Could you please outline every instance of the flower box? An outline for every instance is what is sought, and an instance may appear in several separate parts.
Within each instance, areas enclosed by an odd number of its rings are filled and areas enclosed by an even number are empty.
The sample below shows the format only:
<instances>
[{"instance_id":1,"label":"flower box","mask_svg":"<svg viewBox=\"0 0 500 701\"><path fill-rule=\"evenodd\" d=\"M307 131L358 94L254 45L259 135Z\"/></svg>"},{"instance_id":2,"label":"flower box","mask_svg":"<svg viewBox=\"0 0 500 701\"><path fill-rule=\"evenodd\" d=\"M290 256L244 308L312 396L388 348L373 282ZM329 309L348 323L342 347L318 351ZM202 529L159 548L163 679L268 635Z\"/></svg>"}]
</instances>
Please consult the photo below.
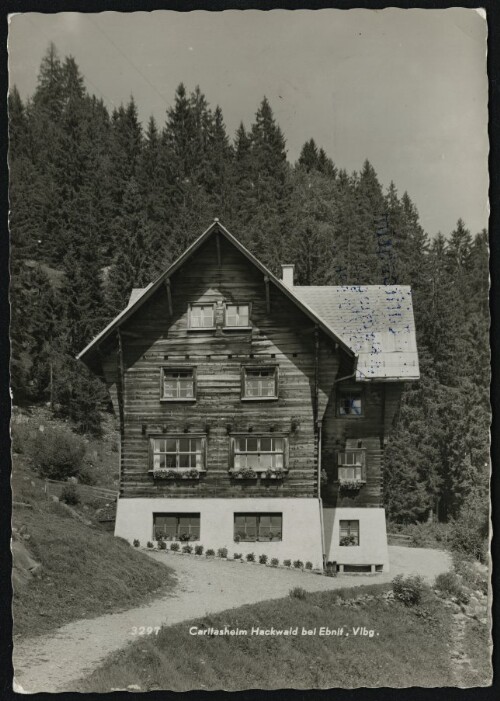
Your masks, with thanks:
<instances>
[{"instance_id":1,"label":"flower box","mask_svg":"<svg viewBox=\"0 0 500 701\"><path fill-rule=\"evenodd\" d=\"M196 480L200 478L200 472L196 469L180 470L168 469L164 469L160 468L160 469L151 470L150 473L152 474L154 479L169 480Z\"/></svg>"},{"instance_id":2,"label":"flower box","mask_svg":"<svg viewBox=\"0 0 500 701\"><path fill-rule=\"evenodd\" d=\"M339 487L341 491L357 491L363 486L364 482L361 480L339 480Z\"/></svg>"},{"instance_id":3,"label":"flower box","mask_svg":"<svg viewBox=\"0 0 500 701\"><path fill-rule=\"evenodd\" d=\"M274 480L280 480L284 479L285 475L285 471L277 469L279 470L266 470L268 471L262 473L261 475L261 479L269 480L273 479Z\"/></svg>"},{"instance_id":4,"label":"flower box","mask_svg":"<svg viewBox=\"0 0 500 701\"><path fill-rule=\"evenodd\" d=\"M258 478L258 473L251 469L243 469L241 470L236 470L230 471L230 475L232 479L253 480Z\"/></svg>"}]
</instances>

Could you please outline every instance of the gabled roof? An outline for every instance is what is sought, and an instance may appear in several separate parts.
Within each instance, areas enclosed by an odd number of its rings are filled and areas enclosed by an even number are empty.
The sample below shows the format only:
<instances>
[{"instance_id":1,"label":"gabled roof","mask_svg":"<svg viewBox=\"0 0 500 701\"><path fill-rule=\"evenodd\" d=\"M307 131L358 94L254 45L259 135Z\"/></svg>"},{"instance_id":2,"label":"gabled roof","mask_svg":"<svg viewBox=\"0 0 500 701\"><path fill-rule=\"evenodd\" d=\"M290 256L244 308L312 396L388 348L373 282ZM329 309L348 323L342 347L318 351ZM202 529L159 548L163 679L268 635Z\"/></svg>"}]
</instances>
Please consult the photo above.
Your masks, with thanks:
<instances>
[{"instance_id":1,"label":"gabled roof","mask_svg":"<svg viewBox=\"0 0 500 701\"><path fill-rule=\"evenodd\" d=\"M268 278L270 282L282 292L333 340L337 343L352 357L356 357L356 353L351 349L347 342L312 309L308 303L298 298L291 289L275 276L216 219L208 229L186 249L182 255L163 273L154 281L141 291L134 289L135 294L131 294L128 305L78 354L77 359L87 362L91 356L110 335L116 329L133 315L161 286L174 273L194 254L196 250L212 236L217 233L223 236L239 250L244 256Z\"/></svg>"},{"instance_id":2,"label":"gabled roof","mask_svg":"<svg viewBox=\"0 0 500 701\"><path fill-rule=\"evenodd\" d=\"M411 291L410 286L294 286L292 289L297 297L309 305L325 323L338 332L358 357L356 379L361 380L414 380L419 378L419 369Z\"/></svg>"}]
</instances>

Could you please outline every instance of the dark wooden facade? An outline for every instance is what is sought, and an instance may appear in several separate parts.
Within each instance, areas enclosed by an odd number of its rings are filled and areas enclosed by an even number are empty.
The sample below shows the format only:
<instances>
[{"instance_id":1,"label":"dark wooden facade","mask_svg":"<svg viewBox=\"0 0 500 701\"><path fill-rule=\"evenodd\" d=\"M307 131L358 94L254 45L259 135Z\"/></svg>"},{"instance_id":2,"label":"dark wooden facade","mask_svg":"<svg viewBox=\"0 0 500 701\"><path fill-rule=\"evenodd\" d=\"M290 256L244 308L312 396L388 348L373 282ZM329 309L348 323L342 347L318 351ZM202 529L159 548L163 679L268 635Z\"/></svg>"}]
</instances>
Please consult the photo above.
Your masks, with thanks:
<instances>
[{"instance_id":1,"label":"dark wooden facade","mask_svg":"<svg viewBox=\"0 0 500 701\"><path fill-rule=\"evenodd\" d=\"M326 504L381 506L381 471L384 437L399 399L400 385L365 385L362 418L337 417L337 395L339 378L354 372L354 361L287 296L267 283L264 274L225 238L213 236L204 242L152 297L101 346L101 361L104 375L121 421L121 497L317 497L320 492L319 465L327 472L329 482L321 491ZM288 472L283 480L237 481L230 476L230 437L238 434L286 436L288 443ZM206 470L198 480L156 480L150 472L150 435L180 436L193 434L206 436ZM367 448L366 483L355 496L341 497L336 484L336 453L351 438L359 438ZM274 400L241 401L242 365L265 366L272 364L279 366L279 398ZM159 393L162 367L196 368L196 401L162 401ZM222 322L222 303L251 305L251 330L224 330ZM190 303L216 303L216 325L214 330L188 330L188 310ZM322 450L318 456L320 435Z\"/></svg>"}]
</instances>

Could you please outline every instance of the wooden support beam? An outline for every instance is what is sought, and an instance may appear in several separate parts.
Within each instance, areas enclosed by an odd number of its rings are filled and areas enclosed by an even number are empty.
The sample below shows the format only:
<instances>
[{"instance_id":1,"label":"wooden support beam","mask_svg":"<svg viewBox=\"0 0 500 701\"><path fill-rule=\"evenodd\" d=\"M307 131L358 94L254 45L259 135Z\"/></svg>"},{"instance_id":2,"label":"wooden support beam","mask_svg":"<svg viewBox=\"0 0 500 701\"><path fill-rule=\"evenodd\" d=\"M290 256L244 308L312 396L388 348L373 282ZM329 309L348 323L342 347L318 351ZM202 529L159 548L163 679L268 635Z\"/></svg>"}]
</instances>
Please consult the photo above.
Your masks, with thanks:
<instances>
[{"instance_id":1,"label":"wooden support beam","mask_svg":"<svg viewBox=\"0 0 500 701\"><path fill-rule=\"evenodd\" d=\"M124 431L124 375L125 373L124 368L122 334L119 326L117 329L118 353L118 367L117 390L117 396L119 412L120 426L120 432L123 437Z\"/></svg>"},{"instance_id":2,"label":"wooden support beam","mask_svg":"<svg viewBox=\"0 0 500 701\"><path fill-rule=\"evenodd\" d=\"M314 331L315 354L314 357L314 403L313 410L314 418L315 430L318 430L318 421L319 399L319 345L320 343L319 328L316 324Z\"/></svg>"},{"instance_id":3,"label":"wooden support beam","mask_svg":"<svg viewBox=\"0 0 500 701\"><path fill-rule=\"evenodd\" d=\"M221 255L220 240L220 236L218 232L216 235L217 260L217 262L219 269L221 266Z\"/></svg>"},{"instance_id":4,"label":"wooden support beam","mask_svg":"<svg viewBox=\"0 0 500 701\"><path fill-rule=\"evenodd\" d=\"M173 309L172 302L171 287L170 278L166 278L164 282L167 293L168 305L169 315L173 317Z\"/></svg>"},{"instance_id":5,"label":"wooden support beam","mask_svg":"<svg viewBox=\"0 0 500 701\"><path fill-rule=\"evenodd\" d=\"M266 274L266 276L264 276L264 280L266 289L266 309L268 314L269 314L271 310L270 293L269 278Z\"/></svg>"},{"instance_id":6,"label":"wooden support beam","mask_svg":"<svg viewBox=\"0 0 500 701\"><path fill-rule=\"evenodd\" d=\"M136 338L140 338L144 337L142 335L135 332L122 330L124 331L121 331L121 335L124 337Z\"/></svg>"}]
</instances>

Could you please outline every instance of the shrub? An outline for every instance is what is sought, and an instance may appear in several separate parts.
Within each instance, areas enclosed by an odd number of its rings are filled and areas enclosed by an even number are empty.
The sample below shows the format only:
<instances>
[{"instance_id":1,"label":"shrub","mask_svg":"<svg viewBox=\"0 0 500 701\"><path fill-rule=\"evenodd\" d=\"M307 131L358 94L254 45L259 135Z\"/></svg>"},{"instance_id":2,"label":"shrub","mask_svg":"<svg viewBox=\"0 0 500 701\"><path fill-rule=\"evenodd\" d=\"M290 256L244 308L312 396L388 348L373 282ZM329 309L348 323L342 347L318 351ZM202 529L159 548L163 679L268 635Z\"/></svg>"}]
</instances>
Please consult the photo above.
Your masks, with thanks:
<instances>
[{"instance_id":1,"label":"shrub","mask_svg":"<svg viewBox=\"0 0 500 701\"><path fill-rule=\"evenodd\" d=\"M234 553L233 555L233 559L236 560L241 560L242 556L242 553Z\"/></svg>"},{"instance_id":2,"label":"shrub","mask_svg":"<svg viewBox=\"0 0 500 701\"><path fill-rule=\"evenodd\" d=\"M215 556L215 552L213 548L212 550L211 548L206 550L206 555L207 557L211 557Z\"/></svg>"},{"instance_id":3,"label":"shrub","mask_svg":"<svg viewBox=\"0 0 500 701\"><path fill-rule=\"evenodd\" d=\"M150 541L147 542L147 547L148 549L152 549L154 546L152 542Z\"/></svg>"},{"instance_id":4,"label":"shrub","mask_svg":"<svg viewBox=\"0 0 500 701\"><path fill-rule=\"evenodd\" d=\"M283 561L283 565L286 567L291 567L292 562L291 561L290 559L286 559Z\"/></svg>"},{"instance_id":5,"label":"shrub","mask_svg":"<svg viewBox=\"0 0 500 701\"><path fill-rule=\"evenodd\" d=\"M202 555L204 550L204 549L203 545L196 545L194 549L195 554L198 555Z\"/></svg>"},{"instance_id":6,"label":"shrub","mask_svg":"<svg viewBox=\"0 0 500 701\"><path fill-rule=\"evenodd\" d=\"M478 590L487 596L489 585L489 573L479 570L473 561L464 560L455 553L453 558L454 562L454 571L461 577L463 582L471 589Z\"/></svg>"},{"instance_id":7,"label":"shrub","mask_svg":"<svg viewBox=\"0 0 500 701\"><path fill-rule=\"evenodd\" d=\"M300 587L296 587L292 589L291 589L289 593L289 597L296 598L301 600L305 600L307 596L307 593L304 588Z\"/></svg>"},{"instance_id":8,"label":"shrub","mask_svg":"<svg viewBox=\"0 0 500 701\"><path fill-rule=\"evenodd\" d=\"M43 432L38 431L34 439L29 445L30 458L35 468L42 477L53 479L65 479L71 476L78 475L82 467L85 451L85 444L83 440L68 430L48 428Z\"/></svg>"},{"instance_id":9,"label":"shrub","mask_svg":"<svg viewBox=\"0 0 500 701\"><path fill-rule=\"evenodd\" d=\"M436 577L434 586L442 592L450 597L453 597L457 599L458 603L468 603L470 597L469 596L462 585L459 577L453 570L440 574Z\"/></svg>"},{"instance_id":10,"label":"shrub","mask_svg":"<svg viewBox=\"0 0 500 701\"><path fill-rule=\"evenodd\" d=\"M259 557L259 563L264 565L267 564L268 558L269 557L265 554L261 554Z\"/></svg>"},{"instance_id":11,"label":"shrub","mask_svg":"<svg viewBox=\"0 0 500 701\"><path fill-rule=\"evenodd\" d=\"M180 549L180 544L177 542L172 542L170 545L170 550L174 552L178 552Z\"/></svg>"},{"instance_id":12,"label":"shrub","mask_svg":"<svg viewBox=\"0 0 500 701\"><path fill-rule=\"evenodd\" d=\"M272 558L270 562L271 566L276 567L279 565L279 559L275 557L273 558Z\"/></svg>"},{"instance_id":13,"label":"shrub","mask_svg":"<svg viewBox=\"0 0 500 701\"><path fill-rule=\"evenodd\" d=\"M27 452L30 443L32 439L31 435L32 431L26 423L13 422L11 424L11 431L12 449L13 453L18 453L18 454Z\"/></svg>"},{"instance_id":14,"label":"shrub","mask_svg":"<svg viewBox=\"0 0 500 701\"><path fill-rule=\"evenodd\" d=\"M308 561L305 564L305 569L310 570L312 570L313 566L312 562Z\"/></svg>"},{"instance_id":15,"label":"shrub","mask_svg":"<svg viewBox=\"0 0 500 701\"><path fill-rule=\"evenodd\" d=\"M248 553L246 556L246 560L249 562L255 562L255 554L253 553Z\"/></svg>"},{"instance_id":16,"label":"shrub","mask_svg":"<svg viewBox=\"0 0 500 701\"><path fill-rule=\"evenodd\" d=\"M69 483L63 486L60 498L61 501L69 505L76 505L80 503L80 497L77 489L75 484Z\"/></svg>"},{"instance_id":17,"label":"shrub","mask_svg":"<svg viewBox=\"0 0 500 701\"><path fill-rule=\"evenodd\" d=\"M182 547L182 551L183 553L187 553L189 554L193 552L193 546L189 544L187 544Z\"/></svg>"},{"instance_id":18,"label":"shrub","mask_svg":"<svg viewBox=\"0 0 500 701\"><path fill-rule=\"evenodd\" d=\"M410 575L405 578L401 573L392 580L392 586L395 599L408 606L414 606L420 604L426 588L422 575Z\"/></svg>"},{"instance_id":19,"label":"shrub","mask_svg":"<svg viewBox=\"0 0 500 701\"><path fill-rule=\"evenodd\" d=\"M295 560L293 563L294 568L301 569L302 569L304 565L302 561L300 560Z\"/></svg>"},{"instance_id":20,"label":"shrub","mask_svg":"<svg viewBox=\"0 0 500 701\"><path fill-rule=\"evenodd\" d=\"M452 524L451 537L451 546L454 551L470 556L484 563L487 559L488 539L488 528L487 521L483 523L478 518L469 520L465 519L459 519Z\"/></svg>"},{"instance_id":21,"label":"shrub","mask_svg":"<svg viewBox=\"0 0 500 701\"><path fill-rule=\"evenodd\" d=\"M158 548L162 550L166 550L167 548L167 544L165 541L161 540L158 543Z\"/></svg>"},{"instance_id":22,"label":"shrub","mask_svg":"<svg viewBox=\"0 0 500 701\"><path fill-rule=\"evenodd\" d=\"M133 542L133 546L135 547L139 547L140 545L140 541L138 539L134 539Z\"/></svg>"},{"instance_id":23,"label":"shrub","mask_svg":"<svg viewBox=\"0 0 500 701\"><path fill-rule=\"evenodd\" d=\"M220 558L227 558L228 552L227 548L223 547L224 548L219 548L217 552L217 556Z\"/></svg>"}]
</instances>

